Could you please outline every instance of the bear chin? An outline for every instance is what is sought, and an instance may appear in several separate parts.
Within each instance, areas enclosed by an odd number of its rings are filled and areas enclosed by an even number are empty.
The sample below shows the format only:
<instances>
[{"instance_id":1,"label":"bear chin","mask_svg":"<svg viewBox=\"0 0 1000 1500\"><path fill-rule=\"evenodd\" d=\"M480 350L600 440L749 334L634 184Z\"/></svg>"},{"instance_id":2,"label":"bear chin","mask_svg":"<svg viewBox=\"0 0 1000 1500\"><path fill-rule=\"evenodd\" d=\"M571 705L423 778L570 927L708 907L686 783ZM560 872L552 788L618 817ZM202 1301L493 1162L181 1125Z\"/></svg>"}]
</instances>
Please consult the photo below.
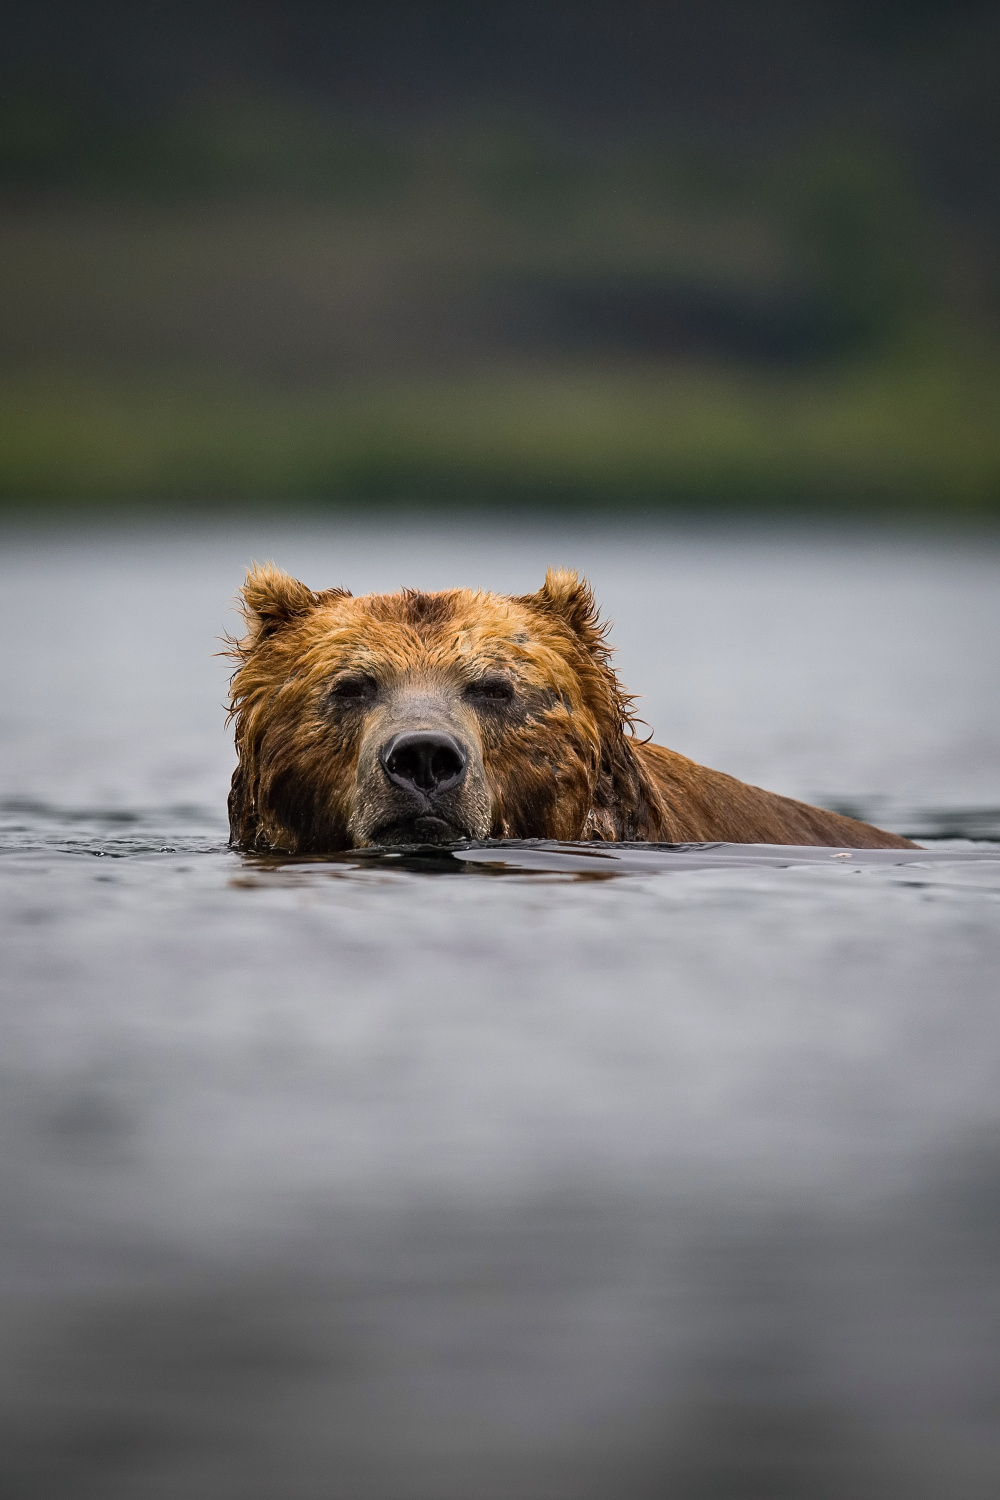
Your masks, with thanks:
<instances>
[{"instance_id":1,"label":"bear chin","mask_svg":"<svg viewBox=\"0 0 1000 1500\"><path fill-rule=\"evenodd\" d=\"M406 820L397 820L378 829L370 836L369 847L391 847L421 845L446 845L468 840L471 836L469 832L433 815L426 815Z\"/></svg>"}]
</instances>

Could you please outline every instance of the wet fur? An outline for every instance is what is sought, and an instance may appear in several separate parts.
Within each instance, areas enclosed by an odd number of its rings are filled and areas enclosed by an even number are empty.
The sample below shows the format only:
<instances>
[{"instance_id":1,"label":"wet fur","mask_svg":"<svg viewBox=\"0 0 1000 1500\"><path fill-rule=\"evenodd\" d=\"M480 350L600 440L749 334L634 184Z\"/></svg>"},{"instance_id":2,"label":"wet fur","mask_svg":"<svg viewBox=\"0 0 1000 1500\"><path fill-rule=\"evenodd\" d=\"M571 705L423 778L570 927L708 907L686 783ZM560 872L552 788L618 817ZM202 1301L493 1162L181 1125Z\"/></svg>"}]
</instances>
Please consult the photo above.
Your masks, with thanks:
<instances>
[{"instance_id":1,"label":"wet fur","mask_svg":"<svg viewBox=\"0 0 1000 1500\"><path fill-rule=\"evenodd\" d=\"M366 782L358 767L377 708L343 708L335 684L353 672L384 687L437 693L474 747L482 785L467 792L463 813L472 837L682 841L721 841L854 847L914 847L909 841L857 821L752 787L634 736L632 701L618 683L590 587L571 572L550 571L538 593L514 598L461 589L431 594L411 591L355 598L340 588L317 593L270 566L253 568L242 591L246 635L230 644L236 662L231 701L239 760L228 799L232 842L239 848L304 853L330 852L362 843L375 814L363 806ZM504 709L467 701L483 673L498 673L516 685L515 699Z\"/></svg>"}]
</instances>

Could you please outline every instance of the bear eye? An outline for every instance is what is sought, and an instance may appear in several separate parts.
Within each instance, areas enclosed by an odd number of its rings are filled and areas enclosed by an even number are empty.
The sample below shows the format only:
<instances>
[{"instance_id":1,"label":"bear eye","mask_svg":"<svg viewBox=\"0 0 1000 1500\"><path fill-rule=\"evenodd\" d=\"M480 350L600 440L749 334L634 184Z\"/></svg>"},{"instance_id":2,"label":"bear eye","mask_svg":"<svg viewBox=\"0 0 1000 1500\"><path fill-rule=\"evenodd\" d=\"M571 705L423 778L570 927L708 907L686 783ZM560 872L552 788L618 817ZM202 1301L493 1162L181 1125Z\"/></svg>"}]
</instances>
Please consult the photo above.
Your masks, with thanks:
<instances>
[{"instance_id":1,"label":"bear eye","mask_svg":"<svg viewBox=\"0 0 1000 1500\"><path fill-rule=\"evenodd\" d=\"M355 703L374 697L377 691L377 685L371 677L359 674L346 676L336 680L332 686L330 696L337 700Z\"/></svg>"},{"instance_id":2,"label":"bear eye","mask_svg":"<svg viewBox=\"0 0 1000 1500\"><path fill-rule=\"evenodd\" d=\"M476 701L483 701L497 703L509 702L513 699L514 693L513 687L509 680L500 676L487 676L469 685L466 690L466 696Z\"/></svg>"}]
</instances>

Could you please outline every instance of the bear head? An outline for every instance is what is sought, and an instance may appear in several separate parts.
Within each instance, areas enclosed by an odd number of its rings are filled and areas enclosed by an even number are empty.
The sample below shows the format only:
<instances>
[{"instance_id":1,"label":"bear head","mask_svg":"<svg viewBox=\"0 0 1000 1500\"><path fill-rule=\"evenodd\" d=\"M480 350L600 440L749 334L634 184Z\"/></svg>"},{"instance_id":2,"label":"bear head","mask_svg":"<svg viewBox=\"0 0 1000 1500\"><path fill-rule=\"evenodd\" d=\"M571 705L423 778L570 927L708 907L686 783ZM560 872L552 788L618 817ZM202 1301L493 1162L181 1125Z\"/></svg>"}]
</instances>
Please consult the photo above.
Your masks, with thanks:
<instances>
[{"instance_id":1,"label":"bear head","mask_svg":"<svg viewBox=\"0 0 1000 1500\"><path fill-rule=\"evenodd\" d=\"M655 836L657 797L633 748L630 702L617 681L589 585L573 572L550 570L539 592L516 598L462 589L428 594L412 590L356 598L341 588L315 592L271 566L254 566L241 593L246 636L229 644L237 665L230 689L239 760L229 801L232 842L245 849L317 854L361 846L438 843L487 838L626 839Z\"/></svg>"}]
</instances>

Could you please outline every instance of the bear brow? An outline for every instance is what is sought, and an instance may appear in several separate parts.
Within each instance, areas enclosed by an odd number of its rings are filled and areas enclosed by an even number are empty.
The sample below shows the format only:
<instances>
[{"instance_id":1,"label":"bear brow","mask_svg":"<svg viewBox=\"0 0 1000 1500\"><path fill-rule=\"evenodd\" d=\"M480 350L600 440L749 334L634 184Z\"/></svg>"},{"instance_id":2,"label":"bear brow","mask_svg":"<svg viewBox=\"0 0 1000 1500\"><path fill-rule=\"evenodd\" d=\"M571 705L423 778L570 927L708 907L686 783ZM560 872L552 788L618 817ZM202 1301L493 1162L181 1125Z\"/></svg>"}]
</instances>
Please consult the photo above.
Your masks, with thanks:
<instances>
[{"instance_id":1,"label":"bear brow","mask_svg":"<svg viewBox=\"0 0 1000 1500\"><path fill-rule=\"evenodd\" d=\"M398 617L402 622L414 625L440 625L449 620L453 612L453 602L447 593L429 594L410 589L403 589L400 594L401 606Z\"/></svg>"}]
</instances>

